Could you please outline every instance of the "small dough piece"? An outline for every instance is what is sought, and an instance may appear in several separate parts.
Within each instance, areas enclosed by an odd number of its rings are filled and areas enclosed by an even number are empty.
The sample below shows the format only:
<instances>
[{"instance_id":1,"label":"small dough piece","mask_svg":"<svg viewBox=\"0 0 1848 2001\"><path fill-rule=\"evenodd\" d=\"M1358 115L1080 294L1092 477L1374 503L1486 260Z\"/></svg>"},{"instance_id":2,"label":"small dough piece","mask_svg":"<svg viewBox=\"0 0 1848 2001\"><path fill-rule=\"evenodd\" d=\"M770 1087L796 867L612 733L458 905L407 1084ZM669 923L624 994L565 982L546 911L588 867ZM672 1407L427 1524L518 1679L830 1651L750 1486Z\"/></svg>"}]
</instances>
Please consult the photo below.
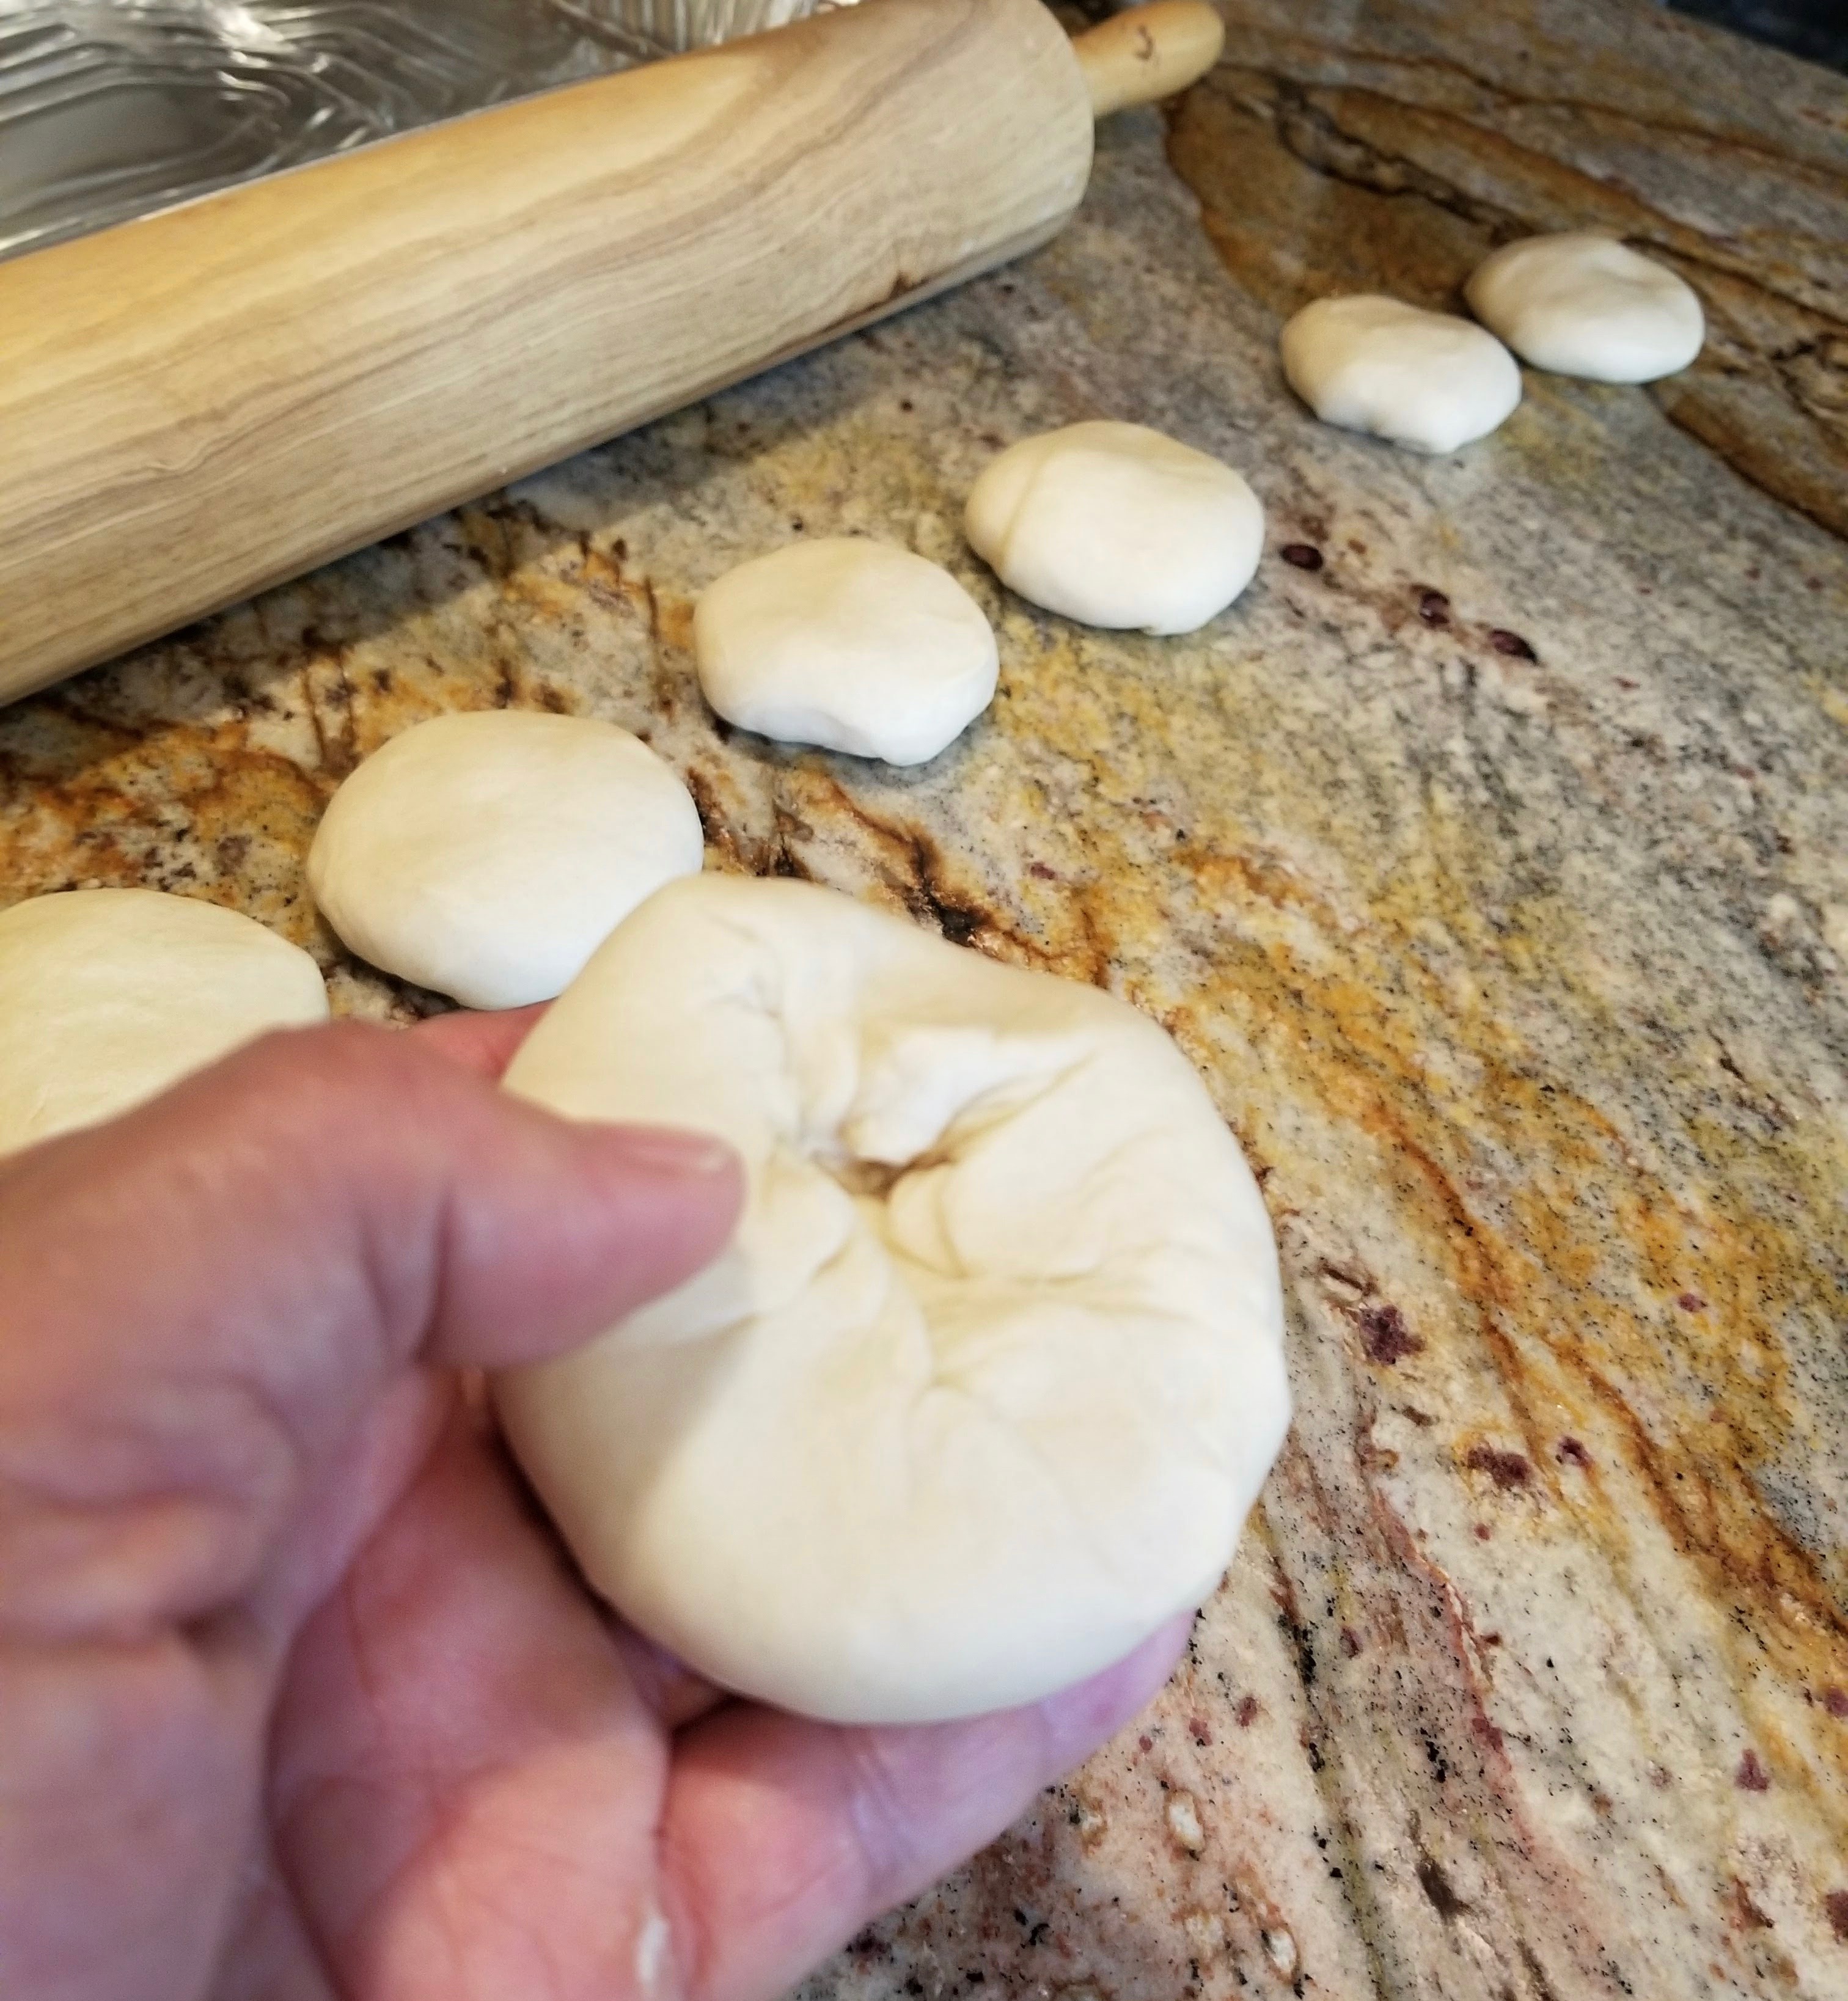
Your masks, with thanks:
<instances>
[{"instance_id":1,"label":"small dough piece","mask_svg":"<svg viewBox=\"0 0 1848 2001\"><path fill-rule=\"evenodd\" d=\"M0 914L0 1154L121 1114L268 1030L324 1022L329 1011L322 976L311 956L247 917L195 898L137 889L62 891L19 903Z\"/></svg>"},{"instance_id":2,"label":"small dough piece","mask_svg":"<svg viewBox=\"0 0 1848 2001\"><path fill-rule=\"evenodd\" d=\"M1288 322L1280 338L1282 365L1289 385L1321 420L1432 454L1448 453L1497 429L1517 406L1523 394L1519 367L1494 336L1458 317L1423 311L1383 296L1360 295L1314 301Z\"/></svg>"},{"instance_id":3,"label":"small dough piece","mask_svg":"<svg viewBox=\"0 0 1848 2001\"><path fill-rule=\"evenodd\" d=\"M999 673L997 642L981 608L949 572L910 552L862 537L798 541L733 569L708 588L695 606L694 636L701 684L712 708L731 723L781 742L810 744L902 766L924 763L944 750L993 699Z\"/></svg>"},{"instance_id":4,"label":"small dough piece","mask_svg":"<svg viewBox=\"0 0 1848 2001\"><path fill-rule=\"evenodd\" d=\"M665 888L622 924L520 1049L507 1087L568 1116L667 1124L724 1136L747 1164L747 1204L732 1244L708 1270L568 1357L499 1376L495 1395L510 1442L593 1585L643 1630L721 1684L809 1715L865 1724L950 1717L1034 1700L1103 1667L1214 1589L1288 1422L1278 1272L1269 1218L1241 1154L1191 1066L1155 1023L1095 987L1004 966L816 885L708 875Z\"/></svg>"},{"instance_id":5,"label":"small dough piece","mask_svg":"<svg viewBox=\"0 0 1848 2001\"><path fill-rule=\"evenodd\" d=\"M316 904L348 948L376 966L478 1008L501 1009L555 997L617 924L658 886L702 867L704 838L695 805L678 774L636 736L608 722L545 713L499 710L446 715L416 725L391 740L344 781L329 806L308 856L308 877Z\"/></svg>"},{"instance_id":6,"label":"small dough piece","mask_svg":"<svg viewBox=\"0 0 1848 2001\"><path fill-rule=\"evenodd\" d=\"M964 529L972 546L1009 587L1039 606L1093 627L1169 635L1194 631L1224 610L1251 581L1262 552L1265 518L1261 503L1243 478L1217 460L1140 424L1092 420L1028 438L1008 448L980 475L966 501Z\"/></svg>"},{"instance_id":7,"label":"small dough piece","mask_svg":"<svg viewBox=\"0 0 1848 2001\"><path fill-rule=\"evenodd\" d=\"M1465 296L1477 317L1526 361L1543 370L1610 383L1630 384L1653 381L1686 368L1698 355L1704 339L1704 318L1698 296L1679 276L1601 232L1578 231L1537 236L1510 243L1488 256L1468 280Z\"/></svg>"}]
</instances>

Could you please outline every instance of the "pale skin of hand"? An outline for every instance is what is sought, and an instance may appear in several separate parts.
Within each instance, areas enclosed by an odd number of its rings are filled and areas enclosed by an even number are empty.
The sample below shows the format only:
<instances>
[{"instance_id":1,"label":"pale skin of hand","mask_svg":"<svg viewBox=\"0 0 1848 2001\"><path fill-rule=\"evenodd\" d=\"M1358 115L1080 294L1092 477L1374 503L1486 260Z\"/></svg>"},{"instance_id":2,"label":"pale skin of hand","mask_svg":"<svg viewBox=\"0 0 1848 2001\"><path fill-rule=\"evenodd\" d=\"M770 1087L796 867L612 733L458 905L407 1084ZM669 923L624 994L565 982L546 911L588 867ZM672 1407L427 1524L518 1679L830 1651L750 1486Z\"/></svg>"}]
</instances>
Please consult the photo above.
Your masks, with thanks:
<instances>
[{"instance_id":1,"label":"pale skin of hand","mask_svg":"<svg viewBox=\"0 0 1848 2001\"><path fill-rule=\"evenodd\" d=\"M668 1136L562 1124L493 1088L531 1014L446 1018L409 1034L350 1025L269 1039L124 1119L0 1161L0 1994L28 2001L769 2001L877 1913L920 1890L992 1836L1152 1697L1185 1642L1185 1619L1084 1687L1008 1714L923 1728L842 1729L720 1697L593 1603L533 1507L471 1391L471 1370L561 1352L698 1268L725 1240L740 1197L735 1163Z\"/></svg>"}]
</instances>

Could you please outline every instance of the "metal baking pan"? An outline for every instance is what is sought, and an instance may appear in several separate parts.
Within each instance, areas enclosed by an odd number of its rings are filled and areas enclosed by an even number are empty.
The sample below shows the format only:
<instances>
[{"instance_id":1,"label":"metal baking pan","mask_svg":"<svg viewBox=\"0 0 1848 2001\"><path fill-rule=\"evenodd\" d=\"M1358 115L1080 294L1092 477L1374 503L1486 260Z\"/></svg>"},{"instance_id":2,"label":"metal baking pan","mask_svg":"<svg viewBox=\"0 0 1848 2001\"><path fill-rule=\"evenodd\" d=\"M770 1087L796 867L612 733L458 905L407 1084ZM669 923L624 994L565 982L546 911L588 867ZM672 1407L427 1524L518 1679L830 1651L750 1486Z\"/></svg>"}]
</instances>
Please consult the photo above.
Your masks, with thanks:
<instances>
[{"instance_id":1,"label":"metal baking pan","mask_svg":"<svg viewBox=\"0 0 1848 2001\"><path fill-rule=\"evenodd\" d=\"M781 24L842 0L0 0L0 258L495 103Z\"/></svg>"}]
</instances>

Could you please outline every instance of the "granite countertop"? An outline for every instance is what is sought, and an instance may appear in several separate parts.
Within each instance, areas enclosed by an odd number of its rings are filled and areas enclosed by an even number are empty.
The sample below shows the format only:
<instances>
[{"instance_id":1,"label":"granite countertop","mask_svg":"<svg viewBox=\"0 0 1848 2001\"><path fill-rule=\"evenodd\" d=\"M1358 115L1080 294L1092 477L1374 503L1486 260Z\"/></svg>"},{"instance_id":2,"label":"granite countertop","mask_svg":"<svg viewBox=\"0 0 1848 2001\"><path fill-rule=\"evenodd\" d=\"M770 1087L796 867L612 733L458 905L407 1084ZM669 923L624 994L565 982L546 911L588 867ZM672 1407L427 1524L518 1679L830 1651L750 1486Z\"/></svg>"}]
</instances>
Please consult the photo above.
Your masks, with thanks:
<instances>
[{"instance_id":1,"label":"granite countertop","mask_svg":"<svg viewBox=\"0 0 1848 2001\"><path fill-rule=\"evenodd\" d=\"M1238 0L1222 66L1174 110L1114 122L1080 217L1038 257L0 715L0 901L76 884L153 884L244 907L318 954L342 1010L402 1018L436 1004L345 959L306 901L301 858L332 787L391 733L439 710L511 703L607 717L647 735L694 787L716 865L811 875L904 910L962 943L1126 992L1168 1025L1202 1070L1263 1178L1286 1268L1297 1427L1180 1674L1148 1717L938 1892L869 1930L802 1992L822 1997L1483 1996L1483 2001L1848 1993L1848 82L1654 9L1575 0ZM1274 354L1281 318L1319 292L1373 287L1442 305L1485 249L1516 233L1579 224L1616 229L1683 272L1707 301L1712 338L1691 374L1646 391L1529 375L1526 404L1494 439L1435 463L1316 426L1284 391ZM861 529L948 562L996 618L1004 666L993 712L930 767L903 774L726 731L701 705L687 645L691 599L726 566L792 535ZM959 542L960 499L997 446L1033 429L1099 415L1154 423L1243 468L1269 510L1269 555L1247 597L1199 635L1166 642L1083 632L1006 596Z\"/></svg>"}]
</instances>

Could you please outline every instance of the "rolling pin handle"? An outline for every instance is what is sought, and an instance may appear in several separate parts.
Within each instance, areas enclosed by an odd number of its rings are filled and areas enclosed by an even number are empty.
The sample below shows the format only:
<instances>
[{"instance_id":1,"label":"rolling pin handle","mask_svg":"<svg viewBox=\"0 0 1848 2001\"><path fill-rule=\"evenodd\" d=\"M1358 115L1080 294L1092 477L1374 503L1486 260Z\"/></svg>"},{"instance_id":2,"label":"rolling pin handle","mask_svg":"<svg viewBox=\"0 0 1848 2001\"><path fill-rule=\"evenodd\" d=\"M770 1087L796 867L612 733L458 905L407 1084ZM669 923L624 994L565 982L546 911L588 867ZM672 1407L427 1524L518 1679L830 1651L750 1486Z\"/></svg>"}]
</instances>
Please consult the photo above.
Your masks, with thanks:
<instances>
[{"instance_id":1,"label":"rolling pin handle","mask_svg":"<svg viewBox=\"0 0 1848 2001\"><path fill-rule=\"evenodd\" d=\"M1211 0L1151 0L1153 3L1130 9L1077 37L1073 44L1090 91L1094 116L1100 119L1119 109L1154 103L1185 89L1213 68L1223 48L1224 23Z\"/></svg>"}]
</instances>

